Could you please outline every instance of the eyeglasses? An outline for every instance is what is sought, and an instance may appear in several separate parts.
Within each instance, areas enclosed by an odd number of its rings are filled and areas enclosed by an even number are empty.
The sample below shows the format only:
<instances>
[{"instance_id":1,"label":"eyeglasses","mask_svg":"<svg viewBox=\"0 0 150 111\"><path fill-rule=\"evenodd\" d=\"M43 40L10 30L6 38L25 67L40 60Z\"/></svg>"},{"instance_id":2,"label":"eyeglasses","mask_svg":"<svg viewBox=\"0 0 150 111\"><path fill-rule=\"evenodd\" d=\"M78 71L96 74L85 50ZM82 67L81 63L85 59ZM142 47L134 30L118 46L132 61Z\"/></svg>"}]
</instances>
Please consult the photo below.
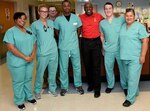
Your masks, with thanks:
<instances>
[{"instance_id":1,"label":"eyeglasses","mask_svg":"<svg viewBox=\"0 0 150 111\"><path fill-rule=\"evenodd\" d=\"M43 28L45 32L47 32L47 28L49 28L49 26L46 27L44 24Z\"/></svg>"},{"instance_id":2,"label":"eyeglasses","mask_svg":"<svg viewBox=\"0 0 150 111\"><path fill-rule=\"evenodd\" d=\"M41 11L43 10L39 11L39 12L44 13L48 13L50 11Z\"/></svg>"},{"instance_id":3,"label":"eyeglasses","mask_svg":"<svg viewBox=\"0 0 150 111\"><path fill-rule=\"evenodd\" d=\"M49 12L56 12L56 10L49 10Z\"/></svg>"}]
</instances>

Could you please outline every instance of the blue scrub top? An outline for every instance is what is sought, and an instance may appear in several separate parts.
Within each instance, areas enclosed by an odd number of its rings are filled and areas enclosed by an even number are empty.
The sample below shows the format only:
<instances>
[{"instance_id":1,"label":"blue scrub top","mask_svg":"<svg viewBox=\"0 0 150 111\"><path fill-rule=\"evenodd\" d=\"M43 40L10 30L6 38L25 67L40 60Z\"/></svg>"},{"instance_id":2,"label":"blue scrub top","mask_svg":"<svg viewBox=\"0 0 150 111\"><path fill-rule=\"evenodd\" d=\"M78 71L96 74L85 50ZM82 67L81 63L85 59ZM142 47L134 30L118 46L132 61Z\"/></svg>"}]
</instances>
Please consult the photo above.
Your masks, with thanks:
<instances>
[{"instance_id":1,"label":"blue scrub top","mask_svg":"<svg viewBox=\"0 0 150 111\"><path fill-rule=\"evenodd\" d=\"M132 23L132 24L127 30L127 25L125 22L123 25L120 32L120 56L122 60L132 60L139 59L141 54L142 46L142 44L141 39L149 37L149 36L144 25L138 22L136 22Z\"/></svg>"},{"instance_id":2,"label":"blue scrub top","mask_svg":"<svg viewBox=\"0 0 150 111\"><path fill-rule=\"evenodd\" d=\"M45 56L49 54L57 51L57 47L56 42L54 36L54 30L53 21L48 19L47 20L47 25L49 26L45 27L44 26L44 25L40 19L32 23L31 28L33 32L36 36L37 40L37 50L36 52L37 56Z\"/></svg>"},{"instance_id":3,"label":"blue scrub top","mask_svg":"<svg viewBox=\"0 0 150 111\"><path fill-rule=\"evenodd\" d=\"M116 18L114 16L111 23L107 20L109 19L105 19L100 22L100 32L103 33L104 37L104 42L103 46L105 51L110 52L114 52L119 50L119 34L121 27L123 24L124 22L125 24L125 18L121 16Z\"/></svg>"},{"instance_id":4,"label":"blue scrub top","mask_svg":"<svg viewBox=\"0 0 150 111\"><path fill-rule=\"evenodd\" d=\"M15 26L9 29L8 30L5 34L3 41L5 43L7 43L14 44L15 48L19 50L22 53L27 56L30 56L32 53L34 45L36 41L36 37L35 36L32 32L30 28L27 28L27 30L31 32L31 34L25 33L20 30ZM23 65L27 63L24 59L14 55L12 52L8 51L7 54L7 64L11 66L17 67Z\"/></svg>"},{"instance_id":5,"label":"blue scrub top","mask_svg":"<svg viewBox=\"0 0 150 111\"><path fill-rule=\"evenodd\" d=\"M79 44L78 43L78 39L77 28L79 28L82 24L80 18L74 14L71 14L69 22L67 19L66 19L64 15L57 17L54 22L55 29L59 30L59 43L58 45L59 49L64 50L71 50L77 48Z\"/></svg>"}]
</instances>

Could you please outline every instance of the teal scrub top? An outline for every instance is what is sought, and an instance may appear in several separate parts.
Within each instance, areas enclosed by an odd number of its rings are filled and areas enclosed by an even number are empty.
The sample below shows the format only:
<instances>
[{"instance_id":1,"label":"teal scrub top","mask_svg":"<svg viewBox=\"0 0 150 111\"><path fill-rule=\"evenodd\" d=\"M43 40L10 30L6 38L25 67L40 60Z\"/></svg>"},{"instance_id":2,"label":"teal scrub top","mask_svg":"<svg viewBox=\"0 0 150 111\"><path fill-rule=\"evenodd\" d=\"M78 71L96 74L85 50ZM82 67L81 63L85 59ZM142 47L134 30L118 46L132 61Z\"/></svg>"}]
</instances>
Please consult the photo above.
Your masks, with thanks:
<instances>
[{"instance_id":1,"label":"teal scrub top","mask_svg":"<svg viewBox=\"0 0 150 111\"><path fill-rule=\"evenodd\" d=\"M119 34L122 24L125 23L125 18L121 16L117 18L113 17L111 24L108 20L109 19L105 19L100 22L100 32L103 33L104 37L104 42L103 46L105 51L110 52L114 52L119 50Z\"/></svg>"},{"instance_id":2,"label":"teal scrub top","mask_svg":"<svg viewBox=\"0 0 150 111\"><path fill-rule=\"evenodd\" d=\"M142 39L148 37L149 37L149 36L144 25L138 22L136 22L132 23L132 24L127 30L127 25L125 22L123 25L120 32L120 56L122 60L132 60L139 59L141 54L142 46L141 38Z\"/></svg>"},{"instance_id":3,"label":"teal scrub top","mask_svg":"<svg viewBox=\"0 0 150 111\"><path fill-rule=\"evenodd\" d=\"M59 30L59 41L58 45L59 49L64 50L71 50L76 48L77 46L78 48L78 39L77 28L79 28L82 24L80 18L74 14L71 14L69 22L67 19L66 19L64 15L57 17L54 22L55 29Z\"/></svg>"},{"instance_id":4,"label":"teal scrub top","mask_svg":"<svg viewBox=\"0 0 150 111\"><path fill-rule=\"evenodd\" d=\"M49 26L45 27L44 26L44 25L40 19L32 23L31 28L34 34L36 35L37 41L36 46L37 44L37 50L36 52L37 56L45 56L49 54L57 51L57 47L56 42L54 36L54 28L53 21L48 19L47 20L47 25Z\"/></svg>"},{"instance_id":5,"label":"teal scrub top","mask_svg":"<svg viewBox=\"0 0 150 111\"><path fill-rule=\"evenodd\" d=\"M15 26L13 27L9 29L8 30L5 34L3 41L5 43L13 44L15 47L17 49L22 53L27 56L30 56L32 53L34 45L36 41L36 37L35 36L32 32L30 28L25 29L31 32L29 35L29 33L25 33L20 30ZM12 52L8 51L7 54L7 64L11 66L18 67L27 63L24 59L14 55Z\"/></svg>"}]
</instances>

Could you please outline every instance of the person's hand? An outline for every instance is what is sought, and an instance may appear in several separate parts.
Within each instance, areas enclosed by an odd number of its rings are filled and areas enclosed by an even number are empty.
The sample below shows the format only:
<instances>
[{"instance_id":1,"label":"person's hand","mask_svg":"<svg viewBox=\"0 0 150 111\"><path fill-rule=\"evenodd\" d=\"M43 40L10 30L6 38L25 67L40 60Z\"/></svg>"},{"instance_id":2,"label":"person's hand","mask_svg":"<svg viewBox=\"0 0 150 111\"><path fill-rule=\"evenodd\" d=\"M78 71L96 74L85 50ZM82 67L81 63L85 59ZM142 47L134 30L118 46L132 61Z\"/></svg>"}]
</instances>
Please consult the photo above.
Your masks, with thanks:
<instances>
[{"instance_id":1,"label":"person's hand","mask_svg":"<svg viewBox=\"0 0 150 111\"><path fill-rule=\"evenodd\" d=\"M140 64L143 64L145 62L145 58L146 57L142 56L140 58Z\"/></svg>"},{"instance_id":2,"label":"person's hand","mask_svg":"<svg viewBox=\"0 0 150 111\"><path fill-rule=\"evenodd\" d=\"M27 62L32 62L33 60L33 58L29 56L26 56L25 59Z\"/></svg>"}]
</instances>

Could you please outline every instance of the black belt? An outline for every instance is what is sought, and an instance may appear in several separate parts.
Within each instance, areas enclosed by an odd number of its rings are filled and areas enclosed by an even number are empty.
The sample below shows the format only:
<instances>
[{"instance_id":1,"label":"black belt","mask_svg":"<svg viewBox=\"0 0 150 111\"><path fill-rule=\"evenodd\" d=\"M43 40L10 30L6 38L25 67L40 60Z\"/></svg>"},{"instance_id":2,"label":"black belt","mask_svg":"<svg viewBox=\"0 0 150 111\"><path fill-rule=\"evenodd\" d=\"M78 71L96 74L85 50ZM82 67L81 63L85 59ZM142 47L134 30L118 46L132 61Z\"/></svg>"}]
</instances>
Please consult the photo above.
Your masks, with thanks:
<instances>
[{"instance_id":1,"label":"black belt","mask_svg":"<svg viewBox=\"0 0 150 111\"><path fill-rule=\"evenodd\" d=\"M101 39L100 38L100 36L99 36L95 38L88 38L82 37L82 39L88 41L93 41Z\"/></svg>"}]
</instances>

